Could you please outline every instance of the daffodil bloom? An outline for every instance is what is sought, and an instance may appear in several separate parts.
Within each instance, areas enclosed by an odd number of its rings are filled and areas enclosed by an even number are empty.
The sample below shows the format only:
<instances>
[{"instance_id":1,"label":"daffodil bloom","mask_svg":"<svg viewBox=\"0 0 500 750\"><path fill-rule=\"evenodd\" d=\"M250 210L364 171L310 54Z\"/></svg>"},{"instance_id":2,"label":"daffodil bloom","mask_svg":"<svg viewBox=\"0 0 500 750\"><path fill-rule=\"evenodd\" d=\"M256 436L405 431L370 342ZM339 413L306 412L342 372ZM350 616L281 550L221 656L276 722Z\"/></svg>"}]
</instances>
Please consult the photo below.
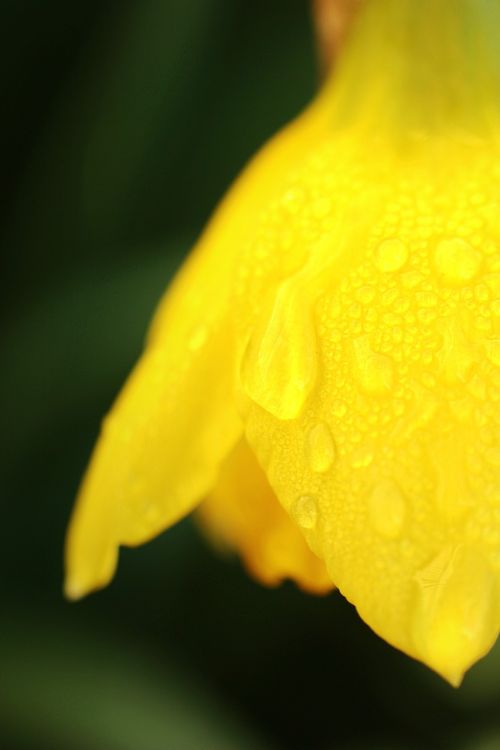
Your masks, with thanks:
<instances>
[{"instance_id":1,"label":"daffodil bloom","mask_svg":"<svg viewBox=\"0 0 500 750\"><path fill-rule=\"evenodd\" d=\"M492 647L500 625L500 88L500 0L368 0L336 69L308 110L261 151L231 189L159 307L142 358L108 416L80 494L68 537L66 591L73 599L108 583L116 570L118 545L137 545L155 536L197 507L210 534L239 551L248 569L265 584L291 578L307 591L324 592L336 586L377 634L458 685L466 669Z\"/></svg>"}]
</instances>

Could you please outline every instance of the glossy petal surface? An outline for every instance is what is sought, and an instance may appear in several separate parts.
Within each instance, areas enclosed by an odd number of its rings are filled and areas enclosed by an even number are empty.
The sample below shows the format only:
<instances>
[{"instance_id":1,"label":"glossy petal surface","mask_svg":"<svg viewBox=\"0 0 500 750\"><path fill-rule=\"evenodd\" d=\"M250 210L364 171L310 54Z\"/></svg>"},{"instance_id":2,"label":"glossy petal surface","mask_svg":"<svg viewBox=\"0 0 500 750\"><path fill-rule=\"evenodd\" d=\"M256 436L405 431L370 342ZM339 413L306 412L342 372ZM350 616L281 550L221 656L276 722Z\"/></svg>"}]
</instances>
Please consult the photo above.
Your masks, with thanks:
<instances>
[{"instance_id":1,"label":"glossy petal surface","mask_svg":"<svg viewBox=\"0 0 500 750\"><path fill-rule=\"evenodd\" d=\"M492 647L500 627L500 377L497 344L500 333L499 239L500 157L497 116L478 100L478 114L468 110L468 73L463 62L463 97L445 86L440 110L426 110L418 85L404 110L384 110L376 123L377 99L391 93L404 103L400 79L406 67L368 73L367 58L388 57L376 36L361 57L349 58L329 96L320 99L318 119L326 113L324 134L289 174L288 185L274 198L255 230L258 237L275 237L278 226L286 226L290 257L306 253L298 269L272 287L276 250L270 241L257 272L250 271L242 295L242 336L250 339L241 369L242 389L247 396L246 433L280 501L301 526L314 551L325 561L332 578L376 633L458 684L465 670ZM355 122L345 126L347 85L362 68L373 82ZM314 503L315 524L301 523L296 510L304 496ZM379 16L371 14L359 34L369 41ZM385 8L398 17L398 7L387 1ZM451 4L439 3L445 21ZM407 125L413 116L420 129Z\"/></svg>"},{"instance_id":2,"label":"glossy petal surface","mask_svg":"<svg viewBox=\"0 0 500 750\"><path fill-rule=\"evenodd\" d=\"M241 434L241 423L231 396L233 389L232 359L234 350L227 312L227 265L213 259L208 246L200 259L193 257L180 274L157 314L146 351L106 420L80 494L68 537L66 591L74 598L109 582L116 566L118 544L135 545L147 540L188 513L214 483L221 461Z\"/></svg>"},{"instance_id":3,"label":"glossy petal surface","mask_svg":"<svg viewBox=\"0 0 500 750\"><path fill-rule=\"evenodd\" d=\"M499 334L497 225L494 210L498 185L491 173L487 152L475 151L466 158L464 146L461 166L455 170L449 163L441 184L437 174L391 163L390 156L364 163L351 190L345 186L346 164L339 170L339 195L329 216L316 224L319 235L307 264L277 290L271 316L264 306L252 333L262 342L259 356L267 357L264 320L274 330L273 337L298 354L293 368L283 355L266 374L265 399L248 384L244 368L255 367L251 357L243 361L243 384L249 397L246 432L278 497L300 525L296 507L306 495L314 505L315 525L301 524L315 552L326 561L333 580L375 630L403 650L426 661L453 681L495 641L499 625L499 417L500 375L493 350ZM304 198L303 217L314 211L314 193L325 179L336 175L339 147L333 156L324 151L315 171L313 155L301 181ZM314 384L290 401L286 377L303 383L302 372L315 372ZM357 209L360 219L349 230L335 214ZM250 281L244 298L260 297L260 278ZM467 185L481 179L484 192L481 203ZM283 419L284 400L293 405L294 419ZM308 324L289 327L295 316ZM302 314L292 312L298 298Z\"/></svg>"},{"instance_id":4,"label":"glossy petal surface","mask_svg":"<svg viewBox=\"0 0 500 750\"><path fill-rule=\"evenodd\" d=\"M136 545L146 541L189 513L204 497L215 484L220 465L243 431L236 404L235 391L237 354L242 348L242 342L234 338L233 300L245 271L240 264L241 249L253 231L255 219L282 180L282 172L288 163L313 140L319 127L313 119L306 127L291 126L271 147L274 170L269 174L269 162L265 151L255 159L224 200L198 244L163 299L153 321L145 352L106 419L79 495L67 537L65 592L71 598L77 598L108 583L115 572L119 545Z\"/></svg>"},{"instance_id":5,"label":"glossy petal surface","mask_svg":"<svg viewBox=\"0 0 500 750\"><path fill-rule=\"evenodd\" d=\"M113 411L82 492L68 546L68 593L75 595L110 579L118 543L137 544L174 522L208 495L203 515L213 531L239 550L250 569L269 583L290 575L306 588L328 587L323 567L372 628L391 643L458 684L465 670L492 647L500 627L500 60L494 30L500 25L500 3L465 0L374 0L369 2L338 69L310 109L263 150L235 185L159 311L146 354ZM243 431L263 473L241 437ZM271 501L277 498L290 520Z\"/></svg>"},{"instance_id":6,"label":"glossy petal surface","mask_svg":"<svg viewBox=\"0 0 500 750\"><path fill-rule=\"evenodd\" d=\"M213 536L215 542L237 550L242 557L247 568L261 582L273 586L288 578L292 579L305 590L315 593L325 593L334 588L324 564L310 549L299 528L282 507L270 487L265 475L245 440L241 440L228 457L222 468L216 485L197 511L204 528ZM311 514L308 524L314 525L315 506L304 496L301 506L302 519L310 510Z\"/></svg>"}]
</instances>

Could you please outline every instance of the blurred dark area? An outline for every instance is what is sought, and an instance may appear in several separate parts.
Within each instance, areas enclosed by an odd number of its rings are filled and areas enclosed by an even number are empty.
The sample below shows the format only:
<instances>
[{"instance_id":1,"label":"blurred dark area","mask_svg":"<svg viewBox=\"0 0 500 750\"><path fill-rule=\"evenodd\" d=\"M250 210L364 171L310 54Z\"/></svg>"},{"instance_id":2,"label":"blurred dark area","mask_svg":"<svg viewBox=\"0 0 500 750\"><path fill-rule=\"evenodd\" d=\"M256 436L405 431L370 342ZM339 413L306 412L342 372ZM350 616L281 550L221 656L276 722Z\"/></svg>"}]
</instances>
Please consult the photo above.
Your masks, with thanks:
<instances>
[{"instance_id":1,"label":"blurred dark area","mask_svg":"<svg viewBox=\"0 0 500 750\"><path fill-rule=\"evenodd\" d=\"M3 442L1 454L2 536L0 547L0 748L19 750L352 750L430 749L493 750L500 748L500 649L474 668L459 691L381 641L359 619L352 607L338 594L315 599L288 584L271 591L249 579L237 560L218 557L189 519L142 548L122 551L119 572L111 587L74 605L62 597L62 557L65 530L75 495L102 418L139 353L149 319L159 297L225 190L255 149L308 103L317 86L316 60L307 0L85 0L44 0L2 0L0 29L1 141L2 350L1 383Z\"/></svg>"}]
</instances>

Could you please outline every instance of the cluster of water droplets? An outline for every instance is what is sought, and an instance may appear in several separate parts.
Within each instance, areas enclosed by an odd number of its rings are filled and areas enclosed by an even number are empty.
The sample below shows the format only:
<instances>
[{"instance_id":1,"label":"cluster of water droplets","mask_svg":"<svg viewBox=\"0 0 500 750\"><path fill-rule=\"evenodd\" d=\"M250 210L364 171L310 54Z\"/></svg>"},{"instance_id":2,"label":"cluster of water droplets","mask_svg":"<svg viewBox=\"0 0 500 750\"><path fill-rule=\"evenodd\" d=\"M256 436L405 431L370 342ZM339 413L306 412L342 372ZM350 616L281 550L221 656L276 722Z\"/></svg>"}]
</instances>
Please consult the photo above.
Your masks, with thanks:
<instances>
[{"instance_id":1,"label":"cluster of water droplets","mask_svg":"<svg viewBox=\"0 0 500 750\"><path fill-rule=\"evenodd\" d=\"M274 444L269 447L274 483L289 500L290 515L315 543L325 560L333 555L338 576L360 565L362 556L377 575L394 581L395 592L406 559L421 569L414 579L418 627L436 612L446 613L449 603L444 592L456 588L465 568L469 579L466 595L472 601L495 569L500 571L500 412L500 263L496 192L484 196L472 169L465 183L439 186L420 174L394 181L389 175L380 175L376 210L365 216L357 193L364 188L358 166L351 168L348 163L328 170L311 162L299 192L292 190L269 214L277 223L287 211L287 272L281 276L273 245L262 268L246 275L245 294L254 306L253 340L243 367L243 387L272 427ZM475 548L484 550L485 566L479 566L474 580L470 560ZM479 178L488 166L476 163ZM271 277L274 287L270 296L266 284ZM324 192L336 199L320 201ZM435 529L429 529L429 519L435 518ZM394 614L403 603L393 602Z\"/></svg>"}]
</instances>

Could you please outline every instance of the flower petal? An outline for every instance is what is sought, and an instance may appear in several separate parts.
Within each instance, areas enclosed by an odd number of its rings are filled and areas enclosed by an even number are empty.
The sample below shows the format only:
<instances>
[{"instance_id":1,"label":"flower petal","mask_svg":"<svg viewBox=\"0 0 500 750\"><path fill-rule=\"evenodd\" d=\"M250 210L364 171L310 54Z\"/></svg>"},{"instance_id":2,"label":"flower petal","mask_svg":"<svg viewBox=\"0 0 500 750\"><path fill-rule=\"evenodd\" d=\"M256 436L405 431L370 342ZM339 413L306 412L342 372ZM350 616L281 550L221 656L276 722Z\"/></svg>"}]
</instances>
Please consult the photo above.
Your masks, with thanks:
<instances>
[{"instance_id":1,"label":"flower petal","mask_svg":"<svg viewBox=\"0 0 500 750\"><path fill-rule=\"evenodd\" d=\"M243 431L234 400L235 352L244 345L234 339L232 302L240 274L246 270L241 264L241 251L252 236L255 219L266 205L269 196L285 179L290 166L306 146L317 138L317 122L307 113L277 137L269 148L256 157L230 191L162 302L153 322L146 351L126 385L107 419L83 484L68 534L66 558L67 575L65 589L69 598L77 598L92 589L107 585L116 568L118 544L136 545L149 539L189 512L213 486L220 463ZM277 275L284 273L279 262ZM269 152L273 166L269 170Z\"/></svg>"},{"instance_id":2,"label":"flower petal","mask_svg":"<svg viewBox=\"0 0 500 750\"><path fill-rule=\"evenodd\" d=\"M231 395L233 391L233 345L224 292L224 267L212 265L210 256L202 253L190 260L175 283L158 313L146 351L131 376L106 420L79 497L67 540L67 570L66 591L70 597L77 598L91 589L106 585L116 568L118 544L135 545L145 541L166 528L190 511L203 497L215 481L220 463L237 439L242 429Z\"/></svg>"},{"instance_id":3,"label":"flower petal","mask_svg":"<svg viewBox=\"0 0 500 750\"><path fill-rule=\"evenodd\" d=\"M334 587L323 562L312 553L298 527L289 517L276 498L246 441L242 438L225 461L216 485L199 508L198 513L201 523L217 542L237 550L241 555L248 570L263 583L271 586L279 584L283 579L290 578L304 589L313 593L326 593Z\"/></svg>"},{"instance_id":4,"label":"flower petal","mask_svg":"<svg viewBox=\"0 0 500 750\"><path fill-rule=\"evenodd\" d=\"M241 390L246 402L246 435L279 500L302 529L314 552L323 559L333 580L377 634L458 684L465 670L492 647L500 628L500 445L498 341L500 337L498 174L490 164L499 162L490 145L451 136L441 142L439 163L432 162L433 146L415 144L404 153L380 141L377 152L338 134L319 143L294 179L301 192L301 211L287 225L290 246L301 243L305 225L311 238L305 262L264 297L266 267L248 276L242 295L248 314L244 336L251 342L241 362ZM255 232L272 234L271 211ZM319 187L328 181L327 201L319 206ZM286 191L274 204L284 206Z\"/></svg>"}]
</instances>

